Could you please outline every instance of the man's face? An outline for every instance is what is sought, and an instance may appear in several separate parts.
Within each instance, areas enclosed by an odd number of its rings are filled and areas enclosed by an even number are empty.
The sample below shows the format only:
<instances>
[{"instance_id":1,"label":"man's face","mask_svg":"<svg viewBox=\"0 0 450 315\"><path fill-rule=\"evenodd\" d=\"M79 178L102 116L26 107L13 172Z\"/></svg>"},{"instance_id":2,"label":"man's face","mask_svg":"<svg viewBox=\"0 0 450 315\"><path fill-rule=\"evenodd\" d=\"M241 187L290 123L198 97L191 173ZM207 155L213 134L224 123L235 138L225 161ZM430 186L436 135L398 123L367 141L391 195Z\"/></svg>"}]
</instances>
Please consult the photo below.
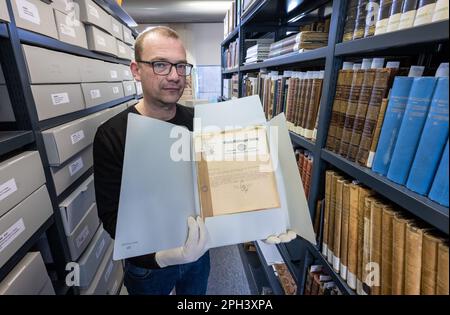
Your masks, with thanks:
<instances>
[{"instance_id":1,"label":"man's face","mask_svg":"<svg viewBox=\"0 0 450 315\"><path fill-rule=\"evenodd\" d=\"M151 64L139 63L135 66L131 67L136 79L141 81L144 94L147 100L154 104L163 106L167 104L173 104L177 102L182 95L185 85L186 80L185 76L178 75L174 66L171 69L170 73L166 75L159 75L154 72ZM177 39L170 38L156 34L145 38L141 58L142 61L167 61L173 63L186 63L186 54L185 49L181 41Z\"/></svg>"}]
</instances>

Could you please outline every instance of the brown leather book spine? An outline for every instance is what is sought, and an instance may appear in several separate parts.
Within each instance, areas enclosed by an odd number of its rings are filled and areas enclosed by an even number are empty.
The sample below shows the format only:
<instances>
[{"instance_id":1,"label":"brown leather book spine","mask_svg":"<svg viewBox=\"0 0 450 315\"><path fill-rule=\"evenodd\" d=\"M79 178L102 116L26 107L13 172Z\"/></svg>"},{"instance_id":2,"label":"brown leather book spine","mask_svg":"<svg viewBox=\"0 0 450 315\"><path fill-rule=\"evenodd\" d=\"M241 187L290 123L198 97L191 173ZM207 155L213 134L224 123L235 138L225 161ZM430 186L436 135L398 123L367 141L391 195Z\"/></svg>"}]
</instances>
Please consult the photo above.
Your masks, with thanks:
<instances>
[{"instance_id":1,"label":"brown leather book spine","mask_svg":"<svg viewBox=\"0 0 450 315\"><path fill-rule=\"evenodd\" d=\"M306 87L305 92L302 103L303 105L301 113L298 124L299 126L299 131L298 133L302 136L304 136L304 132L308 113L309 109L311 93L312 93L312 87L313 79L307 79Z\"/></svg>"},{"instance_id":2,"label":"brown leather book spine","mask_svg":"<svg viewBox=\"0 0 450 315\"><path fill-rule=\"evenodd\" d=\"M381 295L392 295L392 272L393 238L393 221L395 214L394 210L389 207L384 207L382 214L382 237L381 260Z\"/></svg>"},{"instance_id":3,"label":"brown leather book spine","mask_svg":"<svg viewBox=\"0 0 450 315\"><path fill-rule=\"evenodd\" d=\"M289 78L288 81L287 99L286 104L286 119L288 122L292 122L292 113L294 105L293 102L293 98L294 92L293 94L295 78Z\"/></svg>"},{"instance_id":4,"label":"brown leather book spine","mask_svg":"<svg viewBox=\"0 0 450 315\"><path fill-rule=\"evenodd\" d=\"M449 295L449 251L448 242L439 244L438 253L437 281L436 294L441 295Z\"/></svg>"},{"instance_id":5,"label":"brown leather book spine","mask_svg":"<svg viewBox=\"0 0 450 315\"><path fill-rule=\"evenodd\" d=\"M331 117L329 125L327 138L326 145L326 150L334 151L334 147L336 136L336 131L339 113L340 108L340 104L344 87L344 80L346 77L346 72L349 70L340 70L338 75L336 89L335 96L333 104Z\"/></svg>"},{"instance_id":6,"label":"brown leather book spine","mask_svg":"<svg viewBox=\"0 0 450 315\"><path fill-rule=\"evenodd\" d=\"M349 200L349 217L348 240L348 251L347 249L348 262L347 283L351 289L356 290L357 280L357 270L358 248L358 217L359 195L359 191L360 187L356 184L352 183L349 187L350 191Z\"/></svg>"},{"instance_id":7,"label":"brown leather book spine","mask_svg":"<svg viewBox=\"0 0 450 315\"><path fill-rule=\"evenodd\" d=\"M444 242L434 233L430 231L426 231L423 236L423 243L422 264L421 287L421 295L436 295L437 275L438 253L439 244Z\"/></svg>"},{"instance_id":8,"label":"brown leather book spine","mask_svg":"<svg viewBox=\"0 0 450 315\"><path fill-rule=\"evenodd\" d=\"M311 92L310 99L310 103L308 108L308 112L305 125L305 137L309 139L312 138L316 120L318 113L319 107L322 88L323 79L313 79Z\"/></svg>"},{"instance_id":9,"label":"brown leather book spine","mask_svg":"<svg viewBox=\"0 0 450 315\"><path fill-rule=\"evenodd\" d=\"M352 40L356 22L358 4L359 0L350 0L348 4L345 21L344 28L343 42L349 41Z\"/></svg>"},{"instance_id":10,"label":"brown leather book spine","mask_svg":"<svg viewBox=\"0 0 450 315\"><path fill-rule=\"evenodd\" d=\"M331 202L331 190L333 175L335 174L332 170L327 170L325 174L325 201L323 225L322 244L322 255L327 258L329 242L328 236L330 234L328 233L329 229L330 202Z\"/></svg>"},{"instance_id":11,"label":"brown leather book spine","mask_svg":"<svg viewBox=\"0 0 450 315\"><path fill-rule=\"evenodd\" d=\"M413 222L409 222L407 226L406 231L405 254L405 295L419 295L420 293L422 258L423 230L419 227Z\"/></svg>"},{"instance_id":12,"label":"brown leather book spine","mask_svg":"<svg viewBox=\"0 0 450 315\"><path fill-rule=\"evenodd\" d=\"M320 224L322 217L323 200L318 200L316 205L316 209L314 215L314 231L316 236L316 240L317 240L319 235L320 229Z\"/></svg>"},{"instance_id":13,"label":"brown leather book spine","mask_svg":"<svg viewBox=\"0 0 450 315\"><path fill-rule=\"evenodd\" d=\"M336 186L336 202L334 228L335 226L334 233L334 245L333 268L338 274L340 271L340 262L341 248L342 226L342 219L343 197L343 188L346 181L342 178L337 181Z\"/></svg>"},{"instance_id":14,"label":"brown leather book spine","mask_svg":"<svg viewBox=\"0 0 450 315\"><path fill-rule=\"evenodd\" d=\"M342 232L341 241L340 266L340 275L343 280L347 280L348 264L348 252L349 234L350 198L350 183L345 181L343 188L342 199L343 197L342 204L342 223L341 228Z\"/></svg>"},{"instance_id":15,"label":"brown leather book spine","mask_svg":"<svg viewBox=\"0 0 450 315\"><path fill-rule=\"evenodd\" d=\"M331 196L330 203L329 223L328 238L328 248L327 259L330 264L334 263L333 262L334 250L334 246L335 240L334 242L335 228L335 220L336 198L336 191L337 183L338 179L341 179L341 176L336 173L332 175L332 182L330 196Z\"/></svg>"},{"instance_id":16,"label":"brown leather book spine","mask_svg":"<svg viewBox=\"0 0 450 315\"><path fill-rule=\"evenodd\" d=\"M392 270L392 295L403 295L405 291L404 286L405 260L405 251L406 229L407 224L408 220L400 214L397 213L394 217L393 222L393 247Z\"/></svg>"},{"instance_id":17,"label":"brown leather book spine","mask_svg":"<svg viewBox=\"0 0 450 315\"><path fill-rule=\"evenodd\" d=\"M359 187L358 206L358 224L357 251L358 249L357 258L357 293L362 296L363 292L363 286L365 267L364 263L365 233L366 224L365 215L365 201L373 192L364 187ZM368 221L370 224L370 215Z\"/></svg>"},{"instance_id":18,"label":"brown leather book spine","mask_svg":"<svg viewBox=\"0 0 450 315\"><path fill-rule=\"evenodd\" d=\"M299 117L300 117L302 109L302 102L304 93L306 86L306 80L304 79L299 79L299 83L297 92L296 97L296 109L293 122L294 124L294 132L296 132L297 133Z\"/></svg>"},{"instance_id":19,"label":"brown leather book spine","mask_svg":"<svg viewBox=\"0 0 450 315\"><path fill-rule=\"evenodd\" d=\"M355 27L352 40L363 38L364 37L366 22L367 10L367 6L369 2L369 0L359 0L358 4L356 20Z\"/></svg>"},{"instance_id":20,"label":"brown leather book spine","mask_svg":"<svg viewBox=\"0 0 450 315\"><path fill-rule=\"evenodd\" d=\"M373 161L378 143L386 111L388 103L388 99L383 99L380 109L380 111L375 128L375 129L370 149L366 165L367 167L371 168L372 166Z\"/></svg>"},{"instance_id":21,"label":"brown leather book spine","mask_svg":"<svg viewBox=\"0 0 450 315\"><path fill-rule=\"evenodd\" d=\"M382 227L382 211L385 206L377 200L371 203L371 216L370 239L370 259L369 261L371 265L370 268L366 268L371 272L375 271L375 274L370 277L369 278L367 283L370 287L370 295L380 295L381 291L381 281L380 277L381 267L381 256Z\"/></svg>"},{"instance_id":22,"label":"brown leather book spine","mask_svg":"<svg viewBox=\"0 0 450 315\"><path fill-rule=\"evenodd\" d=\"M313 158L311 155L308 159L307 165L306 178L307 193L306 194L307 198L309 198L310 191L311 185L312 172L313 164Z\"/></svg>"}]
</instances>

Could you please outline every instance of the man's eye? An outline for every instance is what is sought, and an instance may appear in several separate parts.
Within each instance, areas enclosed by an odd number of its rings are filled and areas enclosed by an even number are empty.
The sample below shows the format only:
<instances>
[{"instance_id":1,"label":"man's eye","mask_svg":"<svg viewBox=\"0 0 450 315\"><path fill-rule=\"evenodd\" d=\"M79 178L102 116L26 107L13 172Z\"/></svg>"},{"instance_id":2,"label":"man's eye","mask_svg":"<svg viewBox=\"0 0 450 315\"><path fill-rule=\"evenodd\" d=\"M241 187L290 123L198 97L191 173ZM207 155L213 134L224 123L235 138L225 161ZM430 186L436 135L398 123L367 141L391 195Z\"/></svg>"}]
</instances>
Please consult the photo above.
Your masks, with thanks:
<instances>
[{"instance_id":1,"label":"man's eye","mask_svg":"<svg viewBox=\"0 0 450 315\"><path fill-rule=\"evenodd\" d=\"M167 64L163 63L154 63L154 67L161 69L163 69L167 67Z\"/></svg>"}]
</instances>

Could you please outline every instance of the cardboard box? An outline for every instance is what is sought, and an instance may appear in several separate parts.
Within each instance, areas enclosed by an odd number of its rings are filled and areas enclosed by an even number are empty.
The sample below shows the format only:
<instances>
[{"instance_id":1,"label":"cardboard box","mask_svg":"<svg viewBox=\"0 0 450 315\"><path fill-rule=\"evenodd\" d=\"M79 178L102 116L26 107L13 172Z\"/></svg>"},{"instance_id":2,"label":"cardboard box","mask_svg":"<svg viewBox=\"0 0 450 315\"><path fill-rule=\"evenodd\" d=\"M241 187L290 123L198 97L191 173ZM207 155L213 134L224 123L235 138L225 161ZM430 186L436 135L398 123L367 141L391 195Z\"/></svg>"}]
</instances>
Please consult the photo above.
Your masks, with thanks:
<instances>
[{"instance_id":1,"label":"cardboard box","mask_svg":"<svg viewBox=\"0 0 450 315\"><path fill-rule=\"evenodd\" d=\"M89 245L85 251L80 258L78 262L80 269L80 288L87 288L91 284L94 277L104 257L107 250L112 242L112 240L108 233L105 230L101 224Z\"/></svg>"},{"instance_id":2,"label":"cardboard box","mask_svg":"<svg viewBox=\"0 0 450 315\"><path fill-rule=\"evenodd\" d=\"M58 85L32 85L31 88L34 99L39 120L44 120L84 109L85 107L83 96L80 84L62 84Z\"/></svg>"},{"instance_id":3,"label":"cardboard box","mask_svg":"<svg viewBox=\"0 0 450 315\"><path fill-rule=\"evenodd\" d=\"M10 22L10 19L6 3L6 0L0 0L0 21Z\"/></svg>"},{"instance_id":4,"label":"cardboard box","mask_svg":"<svg viewBox=\"0 0 450 315\"><path fill-rule=\"evenodd\" d=\"M0 217L0 235L2 235L0 262L0 267L2 267L46 221L53 213L52 205L45 185L43 185L24 200L4 215Z\"/></svg>"},{"instance_id":5,"label":"cardboard box","mask_svg":"<svg viewBox=\"0 0 450 315\"><path fill-rule=\"evenodd\" d=\"M41 160L38 151L26 151L4 161L0 163L0 217L22 201L40 187L45 184L45 176Z\"/></svg>"},{"instance_id":6,"label":"cardboard box","mask_svg":"<svg viewBox=\"0 0 450 315\"><path fill-rule=\"evenodd\" d=\"M116 39L112 36L96 27L91 25L86 25L86 33L88 44L90 50L109 55L117 56L117 48Z\"/></svg>"},{"instance_id":7,"label":"cardboard box","mask_svg":"<svg viewBox=\"0 0 450 315\"><path fill-rule=\"evenodd\" d=\"M14 15L16 24L17 27L48 36L54 38L58 39L55 21L53 13L53 8L49 5L39 0L11 0Z\"/></svg>"},{"instance_id":8,"label":"cardboard box","mask_svg":"<svg viewBox=\"0 0 450 315\"><path fill-rule=\"evenodd\" d=\"M74 14L75 10L75 2L74 4L73 0L52 0L51 4L50 4L54 10L57 10L62 13L66 14L71 13L69 14ZM79 16L77 19L79 20Z\"/></svg>"},{"instance_id":9,"label":"cardboard box","mask_svg":"<svg viewBox=\"0 0 450 315\"><path fill-rule=\"evenodd\" d=\"M128 45L119 40L116 40L117 44L117 54L118 58L129 60L131 60L130 55L130 49Z\"/></svg>"},{"instance_id":10,"label":"cardboard box","mask_svg":"<svg viewBox=\"0 0 450 315\"><path fill-rule=\"evenodd\" d=\"M134 45L134 39L132 33L132 32L127 26L123 25L123 42L124 42L129 45Z\"/></svg>"},{"instance_id":11,"label":"cardboard box","mask_svg":"<svg viewBox=\"0 0 450 315\"><path fill-rule=\"evenodd\" d=\"M76 261L87 247L90 241L93 237L100 224L98 216L96 203L93 203L78 225L76 226L74 230L70 235L66 235L67 237L67 241L72 260Z\"/></svg>"},{"instance_id":12,"label":"cardboard box","mask_svg":"<svg viewBox=\"0 0 450 315\"><path fill-rule=\"evenodd\" d=\"M84 117L56 127L46 130L42 132L44 142L50 166L59 166L73 156L88 146L92 144L100 121L99 122L100 113L96 113Z\"/></svg>"},{"instance_id":13,"label":"cardboard box","mask_svg":"<svg viewBox=\"0 0 450 315\"><path fill-rule=\"evenodd\" d=\"M65 14L55 10L54 12L58 34L58 39L63 42L64 42L87 49L88 49L85 26L79 21L72 18Z\"/></svg>"},{"instance_id":14,"label":"cardboard box","mask_svg":"<svg viewBox=\"0 0 450 315\"><path fill-rule=\"evenodd\" d=\"M47 273L44 262L40 253L38 252L31 252L26 254L24 258L18 263L0 283L0 295L39 295L47 285L51 281Z\"/></svg>"},{"instance_id":15,"label":"cardboard box","mask_svg":"<svg viewBox=\"0 0 450 315\"><path fill-rule=\"evenodd\" d=\"M136 94L136 87L134 81L125 81L124 80L123 85L125 96L131 96Z\"/></svg>"},{"instance_id":16,"label":"cardboard box","mask_svg":"<svg viewBox=\"0 0 450 315\"><path fill-rule=\"evenodd\" d=\"M59 195L71 185L75 181L90 168L93 166L92 145L84 150L82 152L59 167L50 167L51 172L55 186L56 193Z\"/></svg>"},{"instance_id":17,"label":"cardboard box","mask_svg":"<svg viewBox=\"0 0 450 315\"><path fill-rule=\"evenodd\" d=\"M15 121L15 117L11 102L9 96L8 90L6 86L4 85L0 85L0 121L3 122L13 122Z\"/></svg>"},{"instance_id":18,"label":"cardboard box","mask_svg":"<svg viewBox=\"0 0 450 315\"><path fill-rule=\"evenodd\" d=\"M184 141L170 137L174 127L169 123L136 114L128 114L127 144L125 155L115 241L114 259L117 260L183 246L188 231L187 217L201 215L197 164L190 154L195 152L193 137L212 129L218 132L235 128L262 126L267 128L268 151L272 162L271 171L275 177L275 183L279 198L279 206L268 209L209 216L204 219L210 237L207 247L212 248L262 239L285 232L289 229L311 243L317 244L306 197L303 188L285 119L283 113L267 122L258 95L230 101L212 104L195 105L195 118L200 119L201 123L195 125L193 134L187 131L183 134ZM241 197L256 180L258 173L252 173L250 169L249 183L237 183L232 189ZM181 142L189 146L183 150L183 156L171 158L169 153L174 151L174 144L177 149ZM237 178L218 178L227 185L233 183ZM167 186L177 193L177 199L170 197L167 192ZM156 216L160 219L158 224L150 219ZM177 209L177 211L165 211L160 209ZM164 176L164 186L159 180ZM252 190L253 197L259 192ZM151 133L158 137L147 137ZM132 226L134 233L129 233Z\"/></svg>"},{"instance_id":19,"label":"cardboard box","mask_svg":"<svg viewBox=\"0 0 450 315\"><path fill-rule=\"evenodd\" d=\"M121 77L121 69L118 64L106 62L104 64L104 70L107 75L107 79L104 81L111 82L120 82L124 80Z\"/></svg>"},{"instance_id":20,"label":"cardboard box","mask_svg":"<svg viewBox=\"0 0 450 315\"><path fill-rule=\"evenodd\" d=\"M77 9L79 12L80 19L83 23L88 24L94 25L112 35L110 15L99 6L90 0L74 0L78 4Z\"/></svg>"},{"instance_id":21,"label":"cardboard box","mask_svg":"<svg viewBox=\"0 0 450 315\"><path fill-rule=\"evenodd\" d=\"M123 28L122 23L115 19L114 17L110 16L111 20L111 27L112 35L121 41L123 41Z\"/></svg>"},{"instance_id":22,"label":"cardboard box","mask_svg":"<svg viewBox=\"0 0 450 315\"><path fill-rule=\"evenodd\" d=\"M22 45L27 65L28 72L31 84L48 84L55 83L59 84L66 83L81 83L81 77L79 69L80 67L80 58L76 56L33 46L26 45Z\"/></svg>"},{"instance_id":23,"label":"cardboard box","mask_svg":"<svg viewBox=\"0 0 450 315\"><path fill-rule=\"evenodd\" d=\"M121 70L121 77L122 81L128 81L133 80L133 76L131 71L130 66L127 66L125 65L120 64L118 65Z\"/></svg>"},{"instance_id":24,"label":"cardboard box","mask_svg":"<svg viewBox=\"0 0 450 315\"><path fill-rule=\"evenodd\" d=\"M60 210L64 228L66 235L71 235L76 227L81 221L92 205L95 201L95 193L93 175L92 175L85 181L72 193L62 202L59 205Z\"/></svg>"},{"instance_id":25,"label":"cardboard box","mask_svg":"<svg viewBox=\"0 0 450 315\"><path fill-rule=\"evenodd\" d=\"M81 85L85 101L86 107L87 108L95 106L112 101L112 100L119 99L124 97L123 85L119 82L115 83L82 83Z\"/></svg>"},{"instance_id":26,"label":"cardboard box","mask_svg":"<svg viewBox=\"0 0 450 315\"><path fill-rule=\"evenodd\" d=\"M82 57L80 61L81 66L80 67L81 83L100 82L104 82L108 79L104 71L104 62L100 60L90 58L86 58Z\"/></svg>"}]
</instances>

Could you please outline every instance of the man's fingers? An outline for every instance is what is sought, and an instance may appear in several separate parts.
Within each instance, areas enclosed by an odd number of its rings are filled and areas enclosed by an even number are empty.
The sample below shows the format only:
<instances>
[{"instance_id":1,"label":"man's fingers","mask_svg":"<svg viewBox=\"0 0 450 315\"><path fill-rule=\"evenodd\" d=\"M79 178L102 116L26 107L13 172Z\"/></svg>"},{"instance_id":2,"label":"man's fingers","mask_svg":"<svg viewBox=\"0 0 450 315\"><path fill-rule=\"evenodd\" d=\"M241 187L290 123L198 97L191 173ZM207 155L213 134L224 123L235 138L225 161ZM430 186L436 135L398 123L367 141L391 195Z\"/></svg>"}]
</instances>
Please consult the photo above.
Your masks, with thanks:
<instances>
[{"instance_id":1,"label":"man's fingers","mask_svg":"<svg viewBox=\"0 0 450 315\"><path fill-rule=\"evenodd\" d=\"M208 232L206 228L205 224L202 218L200 216L198 217L197 218L197 222L199 229L199 238L198 245L199 249L204 250L208 240Z\"/></svg>"},{"instance_id":2,"label":"man's fingers","mask_svg":"<svg viewBox=\"0 0 450 315\"><path fill-rule=\"evenodd\" d=\"M265 243L273 245L278 244L281 242L279 238L276 236L274 235L269 236L266 240L264 240Z\"/></svg>"},{"instance_id":3,"label":"man's fingers","mask_svg":"<svg viewBox=\"0 0 450 315\"><path fill-rule=\"evenodd\" d=\"M186 248L190 248L196 244L198 243L199 233L197 221L192 217L189 217L188 220L188 238L185 245Z\"/></svg>"}]
</instances>

